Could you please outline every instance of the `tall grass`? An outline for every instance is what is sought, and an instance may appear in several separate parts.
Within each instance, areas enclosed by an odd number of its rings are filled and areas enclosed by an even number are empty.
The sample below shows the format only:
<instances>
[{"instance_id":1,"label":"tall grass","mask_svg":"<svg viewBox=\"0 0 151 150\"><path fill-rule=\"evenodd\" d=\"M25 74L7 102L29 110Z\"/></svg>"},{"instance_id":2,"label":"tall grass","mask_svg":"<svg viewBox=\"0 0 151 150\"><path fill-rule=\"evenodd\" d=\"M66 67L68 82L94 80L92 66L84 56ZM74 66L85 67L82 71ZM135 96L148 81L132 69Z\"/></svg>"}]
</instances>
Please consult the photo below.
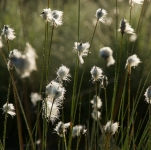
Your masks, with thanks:
<instances>
[{"instance_id":1,"label":"tall grass","mask_svg":"<svg viewBox=\"0 0 151 150\"><path fill-rule=\"evenodd\" d=\"M9 24L13 27L16 33L16 39L10 40L2 35L2 39L3 47L0 45L0 52L2 59L0 60L1 66L0 68L4 70L4 74L0 72L1 79L6 81L0 81L2 87L5 86L6 91L0 89L0 93L2 96L1 107L5 115L1 115L1 120L5 122L0 127L1 136L0 143L0 149L4 150L9 148L30 149L34 150L39 149L45 150L48 149L68 150L72 149L99 150L116 150L120 149L124 150L133 149L151 149L151 119L150 92L147 96L149 103L145 102L144 92L149 87L151 78L150 61L151 50L149 45L150 39L150 32L147 28L150 24L149 1L145 0L142 4L136 4L132 7L128 2L115 0L114 2L110 0L110 7L106 1L102 1L100 7L108 12L105 23L101 22L95 13L98 8L99 2L78 0L75 2L70 1L65 4L58 1L37 1L36 6L33 2L20 0L17 2L8 2L0 1L0 14L2 18L1 26ZM37 72L32 72L29 77L31 81L25 92L21 87L23 80L18 73L15 62L13 70L9 69L8 59L13 62L8 54L14 49L23 49L25 40L26 40L36 47L38 58L37 64L38 68ZM58 10L63 11L63 24L57 25L57 15L51 20L39 16L41 11L46 8L51 8L51 10ZM105 61L99 57L99 49L106 46L113 48L113 57L115 57L115 63L108 67L106 67L107 56L105 54ZM137 39L132 41L130 35L122 32L118 32L120 22L123 18L127 19L137 35ZM78 42L79 46L86 42L91 43L87 50L87 56L83 57L84 63L82 64L80 59L81 51L74 47L74 42ZM70 75L63 79L56 73L62 64L70 68ZM131 68L131 62L127 61L128 57L135 54L140 58L141 62L135 69ZM10 119L8 107L5 111L3 107L4 103L14 103L16 116ZM38 91L42 98L38 100L37 105L33 105L30 101L30 93ZM93 76L90 71L93 66L97 66L103 70L103 74L97 78L98 72ZM26 99L31 105L28 112L27 109L26 102L23 102L23 95L26 95ZM17 140L14 145L9 142L11 138ZM62 122L61 126L56 127L60 119ZM31 18L27 18L27 23L25 19L31 13ZM104 103L99 107L99 100ZM67 89L65 95L63 91L63 88ZM25 66L22 62L21 68ZM20 69L20 73L25 69ZM13 127L17 131L12 131ZM17 133L18 136L12 135ZM30 121L32 124L30 128Z\"/></svg>"}]
</instances>

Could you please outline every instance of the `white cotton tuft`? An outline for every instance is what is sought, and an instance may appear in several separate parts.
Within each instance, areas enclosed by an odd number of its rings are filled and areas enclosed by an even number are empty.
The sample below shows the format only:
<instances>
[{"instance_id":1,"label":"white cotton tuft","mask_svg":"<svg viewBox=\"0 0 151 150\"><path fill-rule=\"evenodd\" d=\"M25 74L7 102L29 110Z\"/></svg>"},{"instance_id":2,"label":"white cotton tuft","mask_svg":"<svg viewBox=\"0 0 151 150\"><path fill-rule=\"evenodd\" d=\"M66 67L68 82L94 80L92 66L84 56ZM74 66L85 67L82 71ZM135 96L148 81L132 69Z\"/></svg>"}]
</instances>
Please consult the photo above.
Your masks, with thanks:
<instances>
[{"instance_id":1,"label":"white cotton tuft","mask_svg":"<svg viewBox=\"0 0 151 150\"><path fill-rule=\"evenodd\" d=\"M14 40L12 39L16 38L14 31L14 29L10 28L9 25L4 25L4 28L2 30L2 35L4 35L7 41L8 40Z\"/></svg>"},{"instance_id":2,"label":"white cotton tuft","mask_svg":"<svg viewBox=\"0 0 151 150\"><path fill-rule=\"evenodd\" d=\"M93 66L90 72L92 76L92 81L95 82L101 80L103 75L102 74L103 72L101 68L94 66Z\"/></svg>"},{"instance_id":3,"label":"white cotton tuft","mask_svg":"<svg viewBox=\"0 0 151 150\"><path fill-rule=\"evenodd\" d=\"M84 62L83 57L86 57L88 55L90 44L88 42L84 43L80 42L82 43L75 42L74 45L74 50L78 52L79 60L82 65Z\"/></svg>"},{"instance_id":4,"label":"white cotton tuft","mask_svg":"<svg viewBox=\"0 0 151 150\"><path fill-rule=\"evenodd\" d=\"M73 138L77 136L80 136L82 134L86 134L87 130L86 128L85 130L85 126L80 125L76 125L75 127L74 125L72 132L72 136Z\"/></svg>"},{"instance_id":5,"label":"white cotton tuft","mask_svg":"<svg viewBox=\"0 0 151 150\"><path fill-rule=\"evenodd\" d=\"M65 123L65 124L61 121L59 122L58 123L54 129L54 131L56 131L59 136L62 137L63 137L65 132L66 132L66 130L70 125L70 121L69 123Z\"/></svg>"},{"instance_id":6,"label":"white cotton tuft","mask_svg":"<svg viewBox=\"0 0 151 150\"><path fill-rule=\"evenodd\" d=\"M38 93L31 93L30 98L31 96L31 101L34 106L36 106L38 101L42 100L42 98L40 94Z\"/></svg>"},{"instance_id":7,"label":"white cotton tuft","mask_svg":"<svg viewBox=\"0 0 151 150\"><path fill-rule=\"evenodd\" d=\"M66 81L70 81L69 77L71 77L70 72L69 74L70 69L63 65L60 67L59 66L59 70L58 68L56 75L57 73L57 80L58 78L60 83L61 81L61 84L63 80Z\"/></svg>"},{"instance_id":8,"label":"white cotton tuft","mask_svg":"<svg viewBox=\"0 0 151 150\"><path fill-rule=\"evenodd\" d=\"M106 19L107 11L104 9L100 8L96 11L96 15L95 15L99 21L105 24L106 23Z\"/></svg>"},{"instance_id":9,"label":"white cotton tuft","mask_svg":"<svg viewBox=\"0 0 151 150\"><path fill-rule=\"evenodd\" d=\"M10 103L7 103L3 105L3 110L6 114L7 113L12 116L12 117L16 115L14 105Z\"/></svg>"},{"instance_id":10,"label":"white cotton tuft","mask_svg":"<svg viewBox=\"0 0 151 150\"><path fill-rule=\"evenodd\" d=\"M123 36L124 33L129 34L135 34L134 31L134 30L129 24L126 19L122 19L120 23L120 28L118 29L119 33L120 31Z\"/></svg>"},{"instance_id":11,"label":"white cotton tuft","mask_svg":"<svg viewBox=\"0 0 151 150\"><path fill-rule=\"evenodd\" d=\"M108 121L106 125L104 127L105 132L113 135L113 133L114 135L116 131L117 132L119 125L119 123L118 122L112 123L112 121Z\"/></svg>"}]
</instances>

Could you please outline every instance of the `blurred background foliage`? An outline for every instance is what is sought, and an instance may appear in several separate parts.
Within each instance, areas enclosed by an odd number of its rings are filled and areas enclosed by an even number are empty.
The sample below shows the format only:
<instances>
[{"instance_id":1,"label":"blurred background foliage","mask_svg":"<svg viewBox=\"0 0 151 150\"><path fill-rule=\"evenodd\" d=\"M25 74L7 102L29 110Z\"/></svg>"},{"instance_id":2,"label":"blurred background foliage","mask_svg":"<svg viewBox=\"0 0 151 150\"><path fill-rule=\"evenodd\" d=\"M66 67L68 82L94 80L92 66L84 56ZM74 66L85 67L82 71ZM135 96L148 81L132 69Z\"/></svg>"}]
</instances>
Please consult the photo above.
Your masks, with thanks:
<instances>
[{"instance_id":1,"label":"blurred background foliage","mask_svg":"<svg viewBox=\"0 0 151 150\"><path fill-rule=\"evenodd\" d=\"M82 105L81 124L86 124L88 117L88 112L89 100L93 98L94 92L94 86L91 81L90 69L95 65L101 67L109 80L107 91L108 102L112 100L115 64L107 68L106 63L99 55L99 49L105 46L109 46L113 51L114 58L116 58L116 54L119 50L121 38L121 34L116 32L118 30L120 21L124 18L129 21L130 15L130 7L128 1L120 0L117 1L118 8L118 13L116 16L116 0L81 0L80 25L80 41L85 42L90 42L96 21L95 13L98 8L104 8L108 12L106 25L99 23L96 32L92 46L91 52L86 63L86 69L82 86ZM32 105L30 98L31 92L38 92L39 89L42 65L42 60L45 30L45 21L40 16L40 14L44 8L47 8L47 0L0 0L0 28L7 24L15 30L16 35L16 39L10 42L10 50L17 49L24 52L25 43L28 42L35 48L38 56L37 63L38 70L32 73L31 78L21 79L14 71L16 83L20 97L24 106L28 121L31 129L34 123L36 110ZM70 121L70 104L72 92L76 55L73 50L74 44L77 40L78 26L78 1L72 0L50 0L50 8L53 10L57 9L63 11L63 25L55 28L54 32L51 57L50 74L49 81L53 80L56 76L56 70L63 64L70 68L72 78L70 83L66 83L66 90L67 90L64 102L65 122ZM136 53L142 62L139 66L132 70L131 87L133 89L131 93L134 99L141 77L143 68L149 54L151 38L150 39L151 30L150 32L151 21L150 4L147 1L142 11L142 5L135 5L132 9L132 13L130 25L134 28L137 34L137 38L136 42L129 42L129 36L125 35L123 45L123 52L121 64L120 81L118 86L117 101L118 106L118 98L120 101L122 87L124 83L125 65L127 57L131 54L133 46L134 48L133 53ZM9 76L6 65L1 55L0 56L0 105L1 109L6 100L8 83L9 83ZM6 142L13 141L10 145L17 145L18 140L17 137L17 133L16 118L8 117L7 134L8 138ZM146 104L144 101L144 97L142 95L142 102L139 108L141 113L140 113L139 118L141 118L145 112ZM4 115L0 115L0 136L2 140ZM5 39L3 38L4 47L2 49L8 59L8 53ZM151 66L150 59L149 61L149 65L145 72L143 79L144 81ZM26 129L24 126L24 121L22 121L22 127L24 134L24 140L26 140ZM49 47L49 43L51 34L51 27L49 27L48 42L47 46ZM80 81L83 66L80 64L79 81ZM11 89L10 101L13 103L13 94ZM46 82L44 81L42 92L45 92ZM58 140L53 140L54 141L49 144L55 146ZM100 96L104 103L104 93L101 93ZM150 85L151 78L149 78L146 88ZM53 139L57 139L57 135L53 134ZM138 26L139 19L141 24ZM52 129L51 128L50 135L52 134ZM115 38L117 33L117 39ZM103 117L103 111L102 113L102 119ZM114 119L116 119L115 115Z\"/></svg>"}]
</instances>

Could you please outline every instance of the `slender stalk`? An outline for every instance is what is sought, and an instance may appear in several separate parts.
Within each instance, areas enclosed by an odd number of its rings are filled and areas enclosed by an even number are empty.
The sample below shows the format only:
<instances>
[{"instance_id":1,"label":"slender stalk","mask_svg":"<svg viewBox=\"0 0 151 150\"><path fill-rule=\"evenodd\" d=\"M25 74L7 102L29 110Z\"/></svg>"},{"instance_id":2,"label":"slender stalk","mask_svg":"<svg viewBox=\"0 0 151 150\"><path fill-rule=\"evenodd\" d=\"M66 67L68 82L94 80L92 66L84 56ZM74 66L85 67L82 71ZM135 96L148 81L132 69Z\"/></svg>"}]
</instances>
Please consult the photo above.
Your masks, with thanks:
<instances>
[{"instance_id":1,"label":"slender stalk","mask_svg":"<svg viewBox=\"0 0 151 150\"><path fill-rule=\"evenodd\" d=\"M7 109L6 109L5 116L4 125L3 138L3 149L5 150L5 145L6 133L7 119ZM6 104L7 102L7 107L6 108L8 108L9 98L10 94L11 80L10 78L9 81L9 82L7 96L7 100Z\"/></svg>"},{"instance_id":2,"label":"slender stalk","mask_svg":"<svg viewBox=\"0 0 151 150\"><path fill-rule=\"evenodd\" d=\"M122 35L120 47L120 52L119 57L118 61L119 59L117 66L117 71L114 81L114 85L113 96L112 100L111 113L111 121L113 119L114 109L116 94L117 90L118 80L120 72L120 66L122 54L123 38L123 35Z\"/></svg>"},{"instance_id":3,"label":"slender stalk","mask_svg":"<svg viewBox=\"0 0 151 150\"><path fill-rule=\"evenodd\" d=\"M51 53L52 41L54 29L54 24L52 27L51 36L49 48L48 56L47 60L48 58L48 62L46 64L46 71L47 79L49 78L49 74L50 60ZM47 82L48 82L49 81L47 81Z\"/></svg>"},{"instance_id":4,"label":"slender stalk","mask_svg":"<svg viewBox=\"0 0 151 150\"><path fill-rule=\"evenodd\" d=\"M65 132L63 132L63 136L65 145L65 150L67 150L67 144L66 139Z\"/></svg>"},{"instance_id":5,"label":"slender stalk","mask_svg":"<svg viewBox=\"0 0 151 150\"><path fill-rule=\"evenodd\" d=\"M130 120L130 84L131 76L130 75L132 74L129 74L128 78L129 78L128 82L129 80L128 85L128 114L127 127L129 126ZM129 136L126 137L128 137L127 141L129 144ZM129 134L128 132L127 134Z\"/></svg>"},{"instance_id":6,"label":"slender stalk","mask_svg":"<svg viewBox=\"0 0 151 150\"><path fill-rule=\"evenodd\" d=\"M107 122L108 118L108 108L107 97L106 88L104 88L105 98L105 107L106 113L106 117L105 121Z\"/></svg>"},{"instance_id":7,"label":"slender stalk","mask_svg":"<svg viewBox=\"0 0 151 150\"><path fill-rule=\"evenodd\" d=\"M43 48L43 58L42 65L42 69L41 73L42 71L40 82L39 94L41 94L42 90L44 75L44 69L45 59L46 55L45 57L46 53L46 46L47 32L47 24L45 21L45 36ZM37 140L38 125L38 123L40 112L40 103L38 103L37 113L38 111L37 116L36 122L35 126L36 124L35 137L35 144Z\"/></svg>"},{"instance_id":8,"label":"slender stalk","mask_svg":"<svg viewBox=\"0 0 151 150\"><path fill-rule=\"evenodd\" d=\"M25 122L26 126L28 131L32 146L33 150L35 150L35 146L33 140L31 132L29 128L27 120L23 109L21 101L18 94L16 86L14 80L13 74L10 72L10 74L12 82L13 88L15 98L15 102L17 105L17 99L18 101L22 112ZM20 122L22 121L19 120L18 124L21 125ZM17 111L17 108L16 109Z\"/></svg>"},{"instance_id":9,"label":"slender stalk","mask_svg":"<svg viewBox=\"0 0 151 150\"><path fill-rule=\"evenodd\" d=\"M77 150L78 150L81 138L81 134L78 138L76 149Z\"/></svg>"}]
</instances>

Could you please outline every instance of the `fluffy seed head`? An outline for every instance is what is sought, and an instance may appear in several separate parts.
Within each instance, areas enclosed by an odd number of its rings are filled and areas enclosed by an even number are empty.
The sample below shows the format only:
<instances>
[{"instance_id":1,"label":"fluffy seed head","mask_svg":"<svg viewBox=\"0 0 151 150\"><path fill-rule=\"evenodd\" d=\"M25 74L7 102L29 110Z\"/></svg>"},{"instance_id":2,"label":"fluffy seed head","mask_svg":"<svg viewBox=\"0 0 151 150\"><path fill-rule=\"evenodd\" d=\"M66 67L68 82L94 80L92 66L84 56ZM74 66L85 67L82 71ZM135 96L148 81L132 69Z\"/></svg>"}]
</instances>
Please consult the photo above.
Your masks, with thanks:
<instances>
[{"instance_id":1,"label":"fluffy seed head","mask_svg":"<svg viewBox=\"0 0 151 150\"><path fill-rule=\"evenodd\" d=\"M84 43L80 42L82 43L75 42L74 45L74 50L78 52L79 60L82 65L84 62L83 57L86 57L88 54L89 50L88 50L90 46L90 44L88 42Z\"/></svg>"},{"instance_id":2,"label":"fluffy seed head","mask_svg":"<svg viewBox=\"0 0 151 150\"><path fill-rule=\"evenodd\" d=\"M134 31L133 27L132 29L131 27L127 21L126 19L122 19L120 23L120 29L119 27L118 31L121 32L122 36L124 33L129 34L135 34Z\"/></svg>"},{"instance_id":3,"label":"fluffy seed head","mask_svg":"<svg viewBox=\"0 0 151 150\"><path fill-rule=\"evenodd\" d=\"M8 69L12 69L12 66L15 66L15 68L18 74L20 74L21 78L29 77L32 71L37 70L36 64L36 60L37 56L34 49L33 49L29 43L26 43L25 51L23 55L20 51L19 51L15 49L12 51L10 51L8 65Z\"/></svg>"},{"instance_id":4,"label":"fluffy seed head","mask_svg":"<svg viewBox=\"0 0 151 150\"><path fill-rule=\"evenodd\" d=\"M126 66L129 73L130 75L131 71L131 67L135 67L136 66L140 63L141 63L140 59L138 58L136 54L133 55L129 57L128 58L126 64L125 68Z\"/></svg>"},{"instance_id":5,"label":"fluffy seed head","mask_svg":"<svg viewBox=\"0 0 151 150\"><path fill-rule=\"evenodd\" d=\"M97 120L101 119L101 112L94 108L91 114L93 119L97 121Z\"/></svg>"},{"instance_id":6,"label":"fluffy seed head","mask_svg":"<svg viewBox=\"0 0 151 150\"><path fill-rule=\"evenodd\" d=\"M100 109L102 106L102 102L100 97L95 95L94 95L93 99L89 102L91 103L93 108L95 108Z\"/></svg>"},{"instance_id":7,"label":"fluffy seed head","mask_svg":"<svg viewBox=\"0 0 151 150\"><path fill-rule=\"evenodd\" d=\"M107 60L107 64L108 68L109 66L114 64L115 62L115 61L112 55L113 53L112 49L109 47L104 47L100 49L100 56L106 60Z\"/></svg>"},{"instance_id":8,"label":"fluffy seed head","mask_svg":"<svg viewBox=\"0 0 151 150\"><path fill-rule=\"evenodd\" d=\"M101 68L94 66L93 66L90 72L92 76L92 81L94 82L98 81L102 79L102 74L103 72Z\"/></svg>"},{"instance_id":9,"label":"fluffy seed head","mask_svg":"<svg viewBox=\"0 0 151 150\"><path fill-rule=\"evenodd\" d=\"M58 26L62 25L62 20L63 12L62 11L54 10L51 12L52 19L51 21L51 25L53 25L57 27Z\"/></svg>"},{"instance_id":10,"label":"fluffy seed head","mask_svg":"<svg viewBox=\"0 0 151 150\"><path fill-rule=\"evenodd\" d=\"M147 88L145 93L144 96L146 97L145 100L147 103L151 104L151 86Z\"/></svg>"},{"instance_id":11,"label":"fluffy seed head","mask_svg":"<svg viewBox=\"0 0 151 150\"><path fill-rule=\"evenodd\" d=\"M31 96L31 102L32 102L34 106L36 106L38 101L42 100L42 98L40 94L38 93L31 93L30 98Z\"/></svg>"},{"instance_id":12,"label":"fluffy seed head","mask_svg":"<svg viewBox=\"0 0 151 150\"><path fill-rule=\"evenodd\" d=\"M60 83L61 81L61 84L63 80L68 81L70 81L69 77L71 77L69 73L70 69L63 65L60 67L59 68L57 71L57 80L58 78Z\"/></svg>"},{"instance_id":13,"label":"fluffy seed head","mask_svg":"<svg viewBox=\"0 0 151 150\"><path fill-rule=\"evenodd\" d=\"M103 75L102 78L101 83L101 87L105 89L107 87L108 83L108 78L107 77Z\"/></svg>"},{"instance_id":14,"label":"fluffy seed head","mask_svg":"<svg viewBox=\"0 0 151 150\"><path fill-rule=\"evenodd\" d=\"M13 29L8 26L10 25L4 25L4 28L2 30L2 35L4 35L7 40L14 40L12 39L16 38L15 34Z\"/></svg>"},{"instance_id":15,"label":"fluffy seed head","mask_svg":"<svg viewBox=\"0 0 151 150\"><path fill-rule=\"evenodd\" d=\"M7 113L12 116L12 117L16 115L14 106L12 105L14 104L9 103L11 104L7 103L3 105L3 110L6 114Z\"/></svg>"},{"instance_id":16,"label":"fluffy seed head","mask_svg":"<svg viewBox=\"0 0 151 150\"><path fill-rule=\"evenodd\" d=\"M100 22L105 23L106 21L106 19L107 11L101 8L100 8L96 11L96 15L95 15Z\"/></svg>"},{"instance_id":17,"label":"fluffy seed head","mask_svg":"<svg viewBox=\"0 0 151 150\"><path fill-rule=\"evenodd\" d=\"M56 126L54 129L60 137L62 137L66 131L66 130L70 125L70 123L65 123L64 125L64 123L60 121Z\"/></svg>"},{"instance_id":18,"label":"fluffy seed head","mask_svg":"<svg viewBox=\"0 0 151 150\"><path fill-rule=\"evenodd\" d=\"M80 136L82 134L86 134L87 130L86 128L85 130L85 126L79 125L77 125L73 127L72 134L73 139L75 136Z\"/></svg>"},{"instance_id":19,"label":"fluffy seed head","mask_svg":"<svg viewBox=\"0 0 151 150\"><path fill-rule=\"evenodd\" d=\"M51 9L50 8L46 8L45 10L44 8L40 15L41 16L42 16L44 20L50 22L52 18L51 13Z\"/></svg>"},{"instance_id":20,"label":"fluffy seed head","mask_svg":"<svg viewBox=\"0 0 151 150\"><path fill-rule=\"evenodd\" d=\"M42 113L43 117L43 118L47 118L47 121L51 121L53 124L58 118L59 120L59 113L60 115L59 109L61 105L59 105L61 104L55 101L53 103L49 97L45 97L47 98L43 101L43 115Z\"/></svg>"},{"instance_id":21,"label":"fluffy seed head","mask_svg":"<svg viewBox=\"0 0 151 150\"><path fill-rule=\"evenodd\" d=\"M117 132L119 125L119 123L117 122L113 123L112 121L108 121L106 125L104 127L105 132L113 135L113 133L114 135L116 131Z\"/></svg>"},{"instance_id":22,"label":"fluffy seed head","mask_svg":"<svg viewBox=\"0 0 151 150\"><path fill-rule=\"evenodd\" d=\"M50 82L46 87L46 92L49 97L53 100L57 100L61 102L62 102L62 101L64 98L65 91L66 91L64 87L61 87L63 86L59 83L53 80L53 81Z\"/></svg>"}]
</instances>

